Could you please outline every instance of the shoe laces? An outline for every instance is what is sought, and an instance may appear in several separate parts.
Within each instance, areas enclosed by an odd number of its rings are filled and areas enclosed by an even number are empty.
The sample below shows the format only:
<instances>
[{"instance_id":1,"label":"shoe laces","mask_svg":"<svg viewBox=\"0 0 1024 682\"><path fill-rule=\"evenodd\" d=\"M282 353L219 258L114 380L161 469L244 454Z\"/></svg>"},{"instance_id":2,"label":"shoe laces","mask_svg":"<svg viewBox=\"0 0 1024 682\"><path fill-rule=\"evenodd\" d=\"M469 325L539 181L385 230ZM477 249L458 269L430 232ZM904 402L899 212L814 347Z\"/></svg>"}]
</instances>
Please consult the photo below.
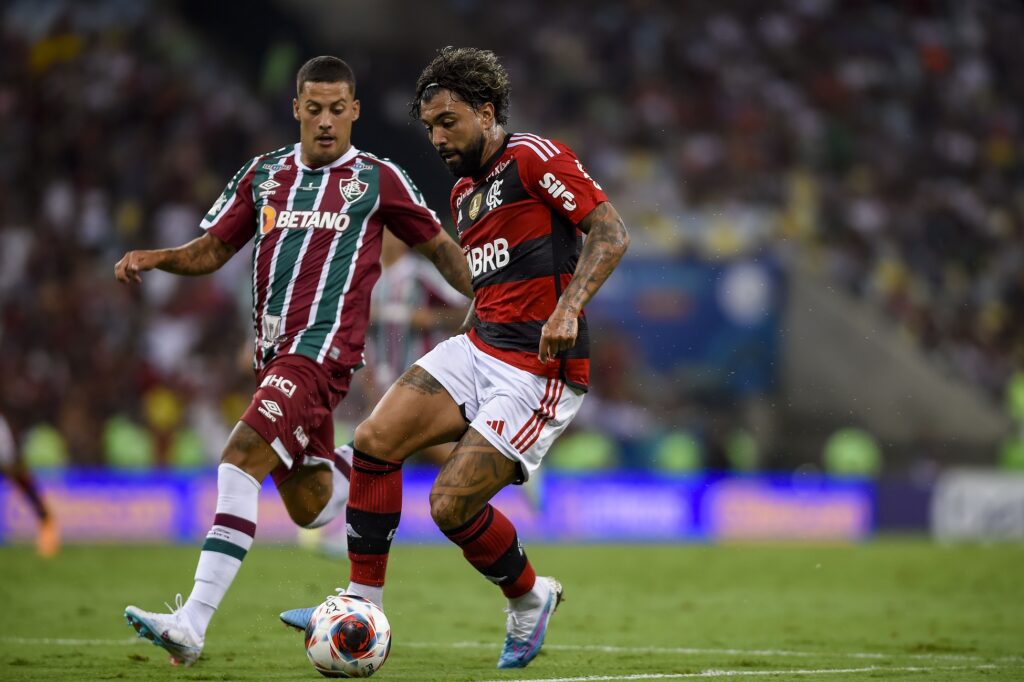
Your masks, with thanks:
<instances>
[{"instance_id":1,"label":"shoe laces","mask_svg":"<svg viewBox=\"0 0 1024 682\"><path fill-rule=\"evenodd\" d=\"M177 593L175 599L175 605L172 607L169 603L165 602L165 606L171 611L171 615L177 616L184 607L184 601L183 603L182 593Z\"/></svg>"},{"instance_id":2,"label":"shoe laces","mask_svg":"<svg viewBox=\"0 0 1024 682\"><path fill-rule=\"evenodd\" d=\"M510 606L503 609L507 616L506 630L509 635L516 639L522 640L528 638L529 632L525 631L528 624L524 622L523 615L518 612Z\"/></svg>"}]
</instances>

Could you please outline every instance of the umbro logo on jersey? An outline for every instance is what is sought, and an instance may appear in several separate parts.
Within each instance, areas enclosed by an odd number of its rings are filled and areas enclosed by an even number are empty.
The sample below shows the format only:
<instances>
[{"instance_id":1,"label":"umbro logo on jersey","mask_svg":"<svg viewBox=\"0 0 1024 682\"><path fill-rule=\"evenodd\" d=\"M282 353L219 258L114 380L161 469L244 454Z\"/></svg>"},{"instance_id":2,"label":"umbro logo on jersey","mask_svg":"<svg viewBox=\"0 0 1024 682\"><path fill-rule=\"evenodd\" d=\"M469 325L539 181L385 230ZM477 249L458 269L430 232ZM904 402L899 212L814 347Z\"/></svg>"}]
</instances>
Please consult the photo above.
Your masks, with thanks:
<instances>
[{"instance_id":1,"label":"umbro logo on jersey","mask_svg":"<svg viewBox=\"0 0 1024 682\"><path fill-rule=\"evenodd\" d=\"M488 426L500 436L502 434L505 427L505 420L486 420L487 427Z\"/></svg>"},{"instance_id":2,"label":"umbro logo on jersey","mask_svg":"<svg viewBox=\"0 0 1024 682\"><path fill-rule=\"evenodd\" d=\"M261 404L257 409L257 411L272 422L276 422L277 417L283 416L283 412L280 407L276 402L265 399L261 400Z\"/></svg>"},{"instance_id":3,"label":"umbro logo on jersey","mask_svg":"<svg viewBox=\"0 0 1024 682\"><path fill-rule=\"evenodd\" d=\"M348 179L343 179L339 181L339 186L341 194L349 203L353 203L363 196L369 187L368 183L361 181L356 177Z\"/></svg>"},{"instance_id":4,"label":"umbro logo on jersey","mask_svg":"<svg viewBox=\"0 0 1024 682\"><path fill-rule=\"evenodd\" d=\"M281 184L271 179L269 179L257 186L260 188L259 196L261 199L265 199L273 194L275 189Z\"/></svg>"}]
</instances>

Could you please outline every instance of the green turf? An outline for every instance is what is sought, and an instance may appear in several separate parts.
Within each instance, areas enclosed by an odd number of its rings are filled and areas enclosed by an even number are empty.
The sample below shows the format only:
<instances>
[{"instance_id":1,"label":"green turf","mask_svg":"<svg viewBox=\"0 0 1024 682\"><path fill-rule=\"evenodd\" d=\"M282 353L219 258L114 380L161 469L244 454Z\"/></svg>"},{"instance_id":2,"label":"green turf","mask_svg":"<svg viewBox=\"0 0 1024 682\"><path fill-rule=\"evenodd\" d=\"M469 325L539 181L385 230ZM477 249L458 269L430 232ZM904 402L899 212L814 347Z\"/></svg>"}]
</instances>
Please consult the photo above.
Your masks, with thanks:
<instances>
[{"instance_id":1,"label":"green turf","mask_svg":"<svg viewBox=\"0 0 1024 682\"><path fill-rule=\"evenodd\" d=\"M1024 546L942 547L916 541L885 541L862 546L630 546L532 546L529 553L540 573L557 575L565 585L568 599L553 619L545 650L526 671L499 671L494 668L504 629L503 601L495 588L477 575L451 546L395 547L385 607L394 630L393 654L376 679L427 682L432 680L613 679L685 679L707 671L739 671L738 679L759 679L776 670L771 679L898 680L1024 680ZM141 640L135 645L121 614L126 603L153 610L190 589L197 549L186 547L67 547L56 561L39 561L28 548L0 548L0 680L320 680L304 658L300 635L278 624L278 611L319 602L347 573L346 562L299 550L256 545L210 629L203 658L190 670L171 668L163 651Z\"/></svg>"}]
</instances>

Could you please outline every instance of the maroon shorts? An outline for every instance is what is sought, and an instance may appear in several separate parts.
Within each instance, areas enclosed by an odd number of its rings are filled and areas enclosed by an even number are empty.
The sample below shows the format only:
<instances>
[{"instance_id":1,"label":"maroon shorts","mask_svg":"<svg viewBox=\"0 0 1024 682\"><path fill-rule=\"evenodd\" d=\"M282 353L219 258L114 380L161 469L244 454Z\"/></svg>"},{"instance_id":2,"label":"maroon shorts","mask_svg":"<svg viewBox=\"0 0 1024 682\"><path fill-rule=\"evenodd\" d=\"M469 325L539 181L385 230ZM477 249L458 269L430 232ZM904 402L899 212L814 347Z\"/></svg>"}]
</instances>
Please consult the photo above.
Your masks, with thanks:
<instances>
[{"instance_id":1,"label":"maroon shorts","mask_svg":"<svg viewBox=\"0 0 1024 682\"><path fill-rule=\"evenodd\" d=\"M241 420L255 430L277 453L281 463L271 474L278 485L310 457L332 461L334 448L333 408L347 395L352 369L329 369L302 355L290 354L279 356L261 370L257 376L259 386Z\"/></svg>"}]
</instances>

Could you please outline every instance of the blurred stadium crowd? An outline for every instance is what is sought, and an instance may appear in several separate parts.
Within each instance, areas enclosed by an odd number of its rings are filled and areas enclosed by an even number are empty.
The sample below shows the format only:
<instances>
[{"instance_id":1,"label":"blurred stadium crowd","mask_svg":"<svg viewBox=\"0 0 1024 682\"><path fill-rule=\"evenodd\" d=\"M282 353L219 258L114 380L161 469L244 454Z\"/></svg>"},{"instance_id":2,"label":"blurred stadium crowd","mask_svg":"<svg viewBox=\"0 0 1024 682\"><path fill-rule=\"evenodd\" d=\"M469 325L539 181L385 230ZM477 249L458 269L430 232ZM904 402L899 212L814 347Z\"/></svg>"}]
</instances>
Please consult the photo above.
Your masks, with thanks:
<instances>
[{"instance_id":1,"label":"blurred stadium crowd","mask_svg":"<svg viewBox=\"0 0 1024 682\"><path fill-rule=\"evenodd\" d=\"M576 147L626 219L636 253L726 259L767 249L815 264L838 286L882 308L927 352L999 400L1014 369L1024 367L1024 51L1024 10L1010 2L957 3L922 0L892 3L791 0L782 3L661 1L503 4L450 0L445 10L504 58L513 82L513 129L536 130ZM252 389L244 358L249 331L248 258L241 253L213 277L188 279L153 273L139 291L116 285L112 265L127 248L178 245L197 235L197 223L229 177L247 157L295 139L294 123L285 117L288 87L265 87L270 70L290 75L312 46L302 44L243 74L181 17L174 4L104 0L83 7L71 2L7 3L0 18L6 55L0 66L0 370L3 406L36 461L193 464L214 458ZM618 385L604 398L642 407L659 399ZM400 107L412 82L390 83ZM605 352L609 373L629 349ZM382 49L373 56L379 74L393 57ZM353 416L366 407L357 398L346 408Z\"/></svg>"}]
</instances>

